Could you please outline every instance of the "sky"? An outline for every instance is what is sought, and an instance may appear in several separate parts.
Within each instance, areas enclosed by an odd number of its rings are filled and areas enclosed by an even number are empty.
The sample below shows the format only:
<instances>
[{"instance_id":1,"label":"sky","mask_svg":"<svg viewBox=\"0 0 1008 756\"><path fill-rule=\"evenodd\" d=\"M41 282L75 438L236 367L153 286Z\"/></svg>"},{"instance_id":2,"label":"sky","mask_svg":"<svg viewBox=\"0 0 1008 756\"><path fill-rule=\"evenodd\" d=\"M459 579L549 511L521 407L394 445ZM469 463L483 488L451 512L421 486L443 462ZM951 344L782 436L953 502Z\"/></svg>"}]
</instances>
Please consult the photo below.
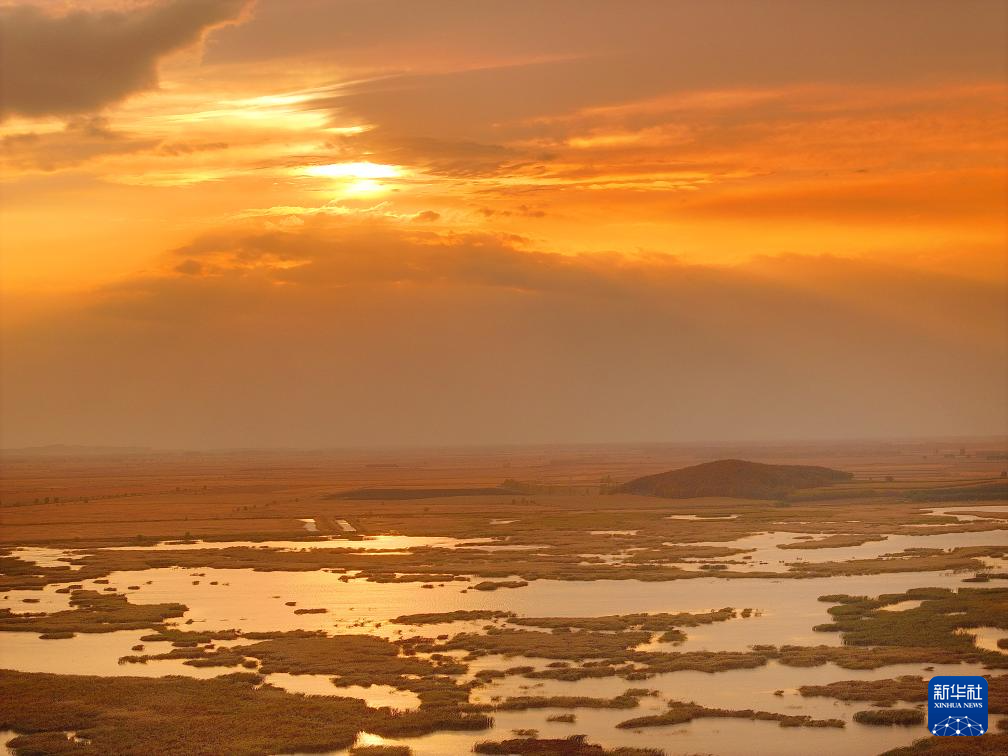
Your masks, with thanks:
<instances>
[{"instance_id":1,"label":"sky","mask_svg":"<svg viewBox=\"0 0 1008 756\"><path fill-rule=\"evenodd\" d=\"M0 3L0 447L75 444L208 448L881 438L1008 434L1008 3L984 0L822 0L38 0Z\"/></svg>"}]
</instances>

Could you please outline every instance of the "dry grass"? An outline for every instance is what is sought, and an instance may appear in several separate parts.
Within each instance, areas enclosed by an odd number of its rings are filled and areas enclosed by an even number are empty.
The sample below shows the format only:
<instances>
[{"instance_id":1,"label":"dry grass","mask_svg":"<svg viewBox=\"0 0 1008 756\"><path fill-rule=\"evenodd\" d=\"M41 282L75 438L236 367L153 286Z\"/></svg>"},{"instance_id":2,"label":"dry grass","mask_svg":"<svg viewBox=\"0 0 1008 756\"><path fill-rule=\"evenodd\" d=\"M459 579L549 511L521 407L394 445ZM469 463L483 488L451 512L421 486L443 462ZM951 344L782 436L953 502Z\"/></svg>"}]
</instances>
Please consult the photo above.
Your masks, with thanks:
<instances>
[{"instance_id":1,"label":"dry grass","mask_svg":"<svg viewBox=\"0 0 1008 756\"><path fill-rule=\"evenodd\" d=\"M507 621L512 624L550 629L577 629L597 631L619 631L634 630L657 631L673 630L680 627L691 627L729 620L737 616L735 610L729 607L714 611L702 613L645 613L596 617L512 617Z\"/></svg>"},{"instance_id":2,"label":"dry grass","mask_svg":"<svg viewBox=\"0 0 1008 756\"><path fill-rule=\"evenodd\" d=\"M777 721L781 727L827 727L842 728L846 724L840 719L817 720L809 716L784 714L751 710L731 710L707 707L693 703L670 701L668 711L662 714L645 716L618 722L617 727L625 729L634 729L687 723L700 718L734 718L767 721Z\"/></svg>"},{"instance_id":3,"label":"dry grass","mask_svg":"<svg viewBox=\"0 0 1008 756\"><path fill-rule=\"evenodd\" d=\"M89 756L148 753L204 754L210 753L240 756L261 756L268 753L321 752L350 747L362 729L387 737L405 737L452 729L485 730L492 722L486 715L464 713L454 706L427 705L412 713L370 708L359 699L330 696L304 696L261 685L261 676L244 673L204 680L179 677L152 678L76 676L20 673L0 670L0 723L23 734L12 745L20 753L51 753L52 744L70 730L87 742L77 744L73 752Z\"/></svg>"},{"instance_id":4,"label":"dry grass","mask_svg":"<svg viewBox=\"0 0 1008 756\"><path fill-rule=\"evenodd\" d=\"M927 682L924 678L912 676L902 676L898 678L878 680L846 680L819 686L803 686L799 688L800 695L829 697L845 701L869 701L879 705L891 705L899 701L911 703L927 701ZM996 714L1008 714L1008 674L999 676L987 676L989 712Z\"/></svg>"},{"instance_id":5,"label":"dry grass","mask_svg":"<svg viewBox=\"0 0 1008 756\"><path fill-rule=\"evenodd\" d=\"M132 604L126 596L85 590L76 590L71 593L70 602L73 608L49 614L13 614L7 609L0 609L0 631L23 631L44 633L48 638L71 637L73 633L100 633L127 630L158 628L165 619L182 616L187 610L186 606L176 603L154 604Z\"/></svg>"},{"instance_id":6,"label":"dry grass","mask_svg":"<svg viewBox=\"0 0 1008 756\"><path fill-rule=\"evenodd\" d=\"M776 548L788 550L809 550L829 548L858 546L867 543L887 540L884 535L877 535L867 534L861 535L838 534L830 536L787 544L779 544Z\"/></svg>"},{"instance_id":7,"label":"dry grass","mask_svg":"<svg viewBox=\"0 0 1008 756\"><path fill-rule=\"evenodd\" d=\"M619 748L607 750L598 745L587 743L585 735L575 735L565 739L519 738L496 742L492 741L485 741L478 743L473 747L473 752L481 754L495 754L547 756L663 756L664 752L656 749Z\"/></svg>"},{"instance_id":8,"label":"dry grass","mask_svg":"<svg viewBox=\"0 0 1008 756\"><path fill-rule=\"evenodd\" d=\"M530 696L510 697L495 705L492 709L500 711L523 711L532 709L559 708L622 709L636 708L639 704L639 699L644 696L655 695L654 691L639 689L631 689L620 695L608 699L579 696Z\"/></svg>"},{"instance_id":9,"label":"dry grass","mask_svg":"<svg viewBox=\"0 0 1008 756\"><path fill-rule=\"evenodd\" d=\"M435 613L424 613L405 615L401 615L389 621L394 624L416 625L439 624L460 621L468 621L491 620L501 618L515 617L513 612L494 610L458 610L458 611Z\"/></svg>"},{"instance_id":10,"label":"dry grass","mask_svg":"<svg viewBox=\"0 0 1008 756\"><path fill-rule=\"evenodd\" d=\"M856 712L853 716L853 720L862 724L886 726L906 726L919 725L926 720L925 712L917 709L871 709Z\"/></svg>"},{"instance_id":11,"label":"dry grass","mask_svg":"<svg viewBox=\"0 0 1008 756\"><path fill-rule=\"evenodd\" d=\"M922 755L931 756L1002 756L1008 752L1008 733L989 733L976 737L928 737L915 741L912 745L887 751L880 756L918 756Z\"/></svg>"},{"instance_id":12,"label":"dry grass","mask_svg":"<svg viewBox=\"0 0 1008 756\"><path fill-rule=\"evenodd\" d=\"M523 580L511 580L509 581L482 581L472 586L473 590L486 591L492 591L504 588L517 588L526 587L529 583Z\"/></svg>"},{"instance_id":13,"label":"dry grass","mask_svg":"<svg viewBox=\"0 0 1008 756\"><path fill-rule=\"evenodd\" d=\"M650 633L640 631L604 633L586 631L576 632L559 631L548 633L492 628L484 634L462 633L440 645L423 646L420 650L436 651L464 650L475 656L492 654L574 660L611 657L624 654L630 649L651 639Z\"/></svg>"},{"instance_id":14,"label":"dry grass","mask_svg":"<svg viewBox=\"0 0 1008 756\"><path fill-rule=\"evenodd\" d=\"M842 633L843 641L847 646L887 646L924 648L928 647L967 654L979 653L984 660L995 666L1008 666L1008 659L999 653L977 651L973 637L966 632L971 628L986 626L1008 629L1008 588L962 588L955 592L946 589L925 588L910 590L901 594L888 594L876 598L841 596L828 596L821 599L838 603L829 609L834 622L814 627L820 631L837 631ZM902 611L882 611L884 607L907 600L921 600L920 606Z\"/></svg>"}]
</instances>

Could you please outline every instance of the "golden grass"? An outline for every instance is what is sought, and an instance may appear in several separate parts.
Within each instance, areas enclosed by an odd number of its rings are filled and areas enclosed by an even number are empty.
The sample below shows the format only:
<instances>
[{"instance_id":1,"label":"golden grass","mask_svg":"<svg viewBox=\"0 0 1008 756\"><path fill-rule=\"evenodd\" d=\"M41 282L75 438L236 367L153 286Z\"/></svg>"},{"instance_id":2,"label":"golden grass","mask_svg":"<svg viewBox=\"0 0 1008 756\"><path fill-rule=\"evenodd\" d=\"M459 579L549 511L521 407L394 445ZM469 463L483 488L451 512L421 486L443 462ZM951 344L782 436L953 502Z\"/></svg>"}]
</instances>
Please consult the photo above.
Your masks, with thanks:
<instances>
[{"instance_id":1,"label":"golden grass","mask_svg":"<svg viewBox=\"0 0 1008 756\"><path fill-rule=\"evenodd\" d=\"M691 627L725 621L737 616L734 609L727 607L715 611L699 613L680 612L676 613L642 613L622 615L610 615L598 617L513 617L507 620L512 624L549 629L578 629L598 631L614 631L637 630L654 631L671 630L681 627Z\"/></svg>"},{"instance_id":2,"label":"golden grass","mask_svg":"<svg viewBox=\"0 0 1008 756\"><path fill-rule=\"evenodd\" d=\"M401 615L389 621L394 624L415 625L437 624L461 621L469 621L490 620L515 616L513 612L494 610L458 610L450 612L430 613L422 613L406 615Z\"/></svg>"},{"instance_id":3,"label":"golden grass","mask_svg":"<svg viewBox=\"0 0 1008 756\"><path fill-rule=\"evenodd\" d=\"M986 626L1008 629L1008 588L961 588L957 591L934 588L920 588L897 594L888 594L876 598L841 596L827 596L820 599L837 603L829 610L834 622L816 626L816 630L841 632L844 644L851 646L869 646L934 647L945 650L969 653L976 651L974 639L967 631L971 628ZM920 606L902 611L883 611L884 607L908 600L921 600ZM985 652L984 660L999 666L1008 666L1008 659L995 652Z\"/></svg>"},{"instance_id":4,"label":"golden grass","mask_svg":"<svg viewBox=\"0 0 1008 756\"><path fill-rule=\"evenodd\" d=\"M731 710L707 707L690 702L670 701L668 711L658 715L652 715L625 720L617 724L617 728L632 729L681 724L701 718L734 718L767 721L777 721L781 727L826 727L841 728L845 726L844 720L836 719L818 720L806 715L793 715L751 710Z\"/></svg>"},{"instance_id":5,"label":"golden grass","mask_svg":"<svg viewBox=\"0 0 1008 756\"><path fill-rule=\"evenodd\" d=\"M656 692L643 689L630 689L622 694L607 699L581 696L526 696L510 697L492 707L496 711L523 711L533 709L556 708L628 709L638 707L640 697L655 695Z\"/></svg>"},{"instance_id":6,"label":"golden grass","mask_svg":"<svg viewBox=\"0 0 1008 756\"><path fill-rule=\"evenodd\" d=\"M76 745L74 752L88 756L147 753L208 753L250 756L270 753L319 752L350 747L361 730L388 737L405 737L452 729L486 730L493 721L485 715L465 713L453 705L427 705L410 712L370 708L360 699L332 696L302 696L261 684L262 677L244 672L203 681L182 677L149 678L76 676L22 673L0 670L0 722L21 734L12 745L19 753L50 753L52 744L68 730L87 742Z\"/></svg>"},{"instance_id":7,"label":"golden grass","mask_svg":"<svg viewBox=\"0 0 1008 756\"><path fill-rule=\"evenodd\" d=\"M787 550L809 550L829 548L858 546L867 543L887 540L884 535L863 534L861 535L841 534L824 537L813 540L805 540L788 544L779 544L776 548Z\"/></svg>"},{"instance_id":8,"label":"golden grass","mask_svg":"<svg viewBox=\"0 0 1008 756\"><path fill-rule=\"evenodd\" d=\"M862 680L851 680L839 681L825 685L802 686L798 689L802 696L816 696L829 697L845 701L869 701L879 705L891 705L899 701L911 703L923 702L927 700L927 682L924 678L912 676L903 676L896 678L866 681ZM1008 714L1008 675L993 676L987 675L989 712L996 714Z\"/></svg>"},{"instance_id":9,"label":"golden grass","mask_svg":"<svg viewBox=\"0 0 1008 756\"><path fill-rule=\"evenodd\" d=\"M880 756L918 756L922 755L931 756L1002 756L1008 752L1008 733L994 733L988 732L981 736L964 738L954 737L928 737L915 741L912 745L887 751Z\"/></svg>"},{"instance_id":10,"label":"golden grass","mask_svg":"<svg viewBox=\"0 0 1008 756\"><path fill-rule=\"evenodd\" d=\"M20 631L39 632L50 638L72 637L72 633L100 633L127 630L158 628L165 619L182 616L187 610L186 606L176 603L154 604L132 604L125 595L103 593L87 590L77 590L71 593L70 603L73 608L48 614L13 614L7 609L0 609L0 631Z\"/></svg>"},{"instance_id":11,"label":"golden grass","mask_svg":"<svg viewBox=\"0 0 1008 756\"><path fill-rule=\"evenodd\" d=\"M922 724L926 718L925 712L918 709L870 709L856 712L853 716L853 721L863 724L885 726L909 726Z\"/></svg>"},{"instance_id":12,"label":"golden grass","mask_svg":"<svg viewBox=\"0 0 1008 756\"><path fill-rule=\"evenodd\" d=\"M504 588L517 588L526 587L529 583L523 580L511 580L509 581L482 581L472 586L473 590L486 591L492 591Z\"/></svg>"},{"instance_id":13,"label":"golden grass","mask_svg":"<svg viewBox=\"0 0 1008 756\"><path fill-rule=\"evenodd\" d=\"M481 754L495 754L547 756L663 756L664 752L656 749L623 748L605 749L598 745L587 743L585 735L575 735L564 739L516 738L503 741L485 741L478 743L473 747L473 752Z\"/></svg>"},{"instance_id":14,"label":"golden grass","mask_svg":"<svg viewBox=\"0 0 1008 756\"><path fill-rule=\"evenodd\" d=\"M650 633L638 631L602 633L588 631L574 632L560 631L549 633L497 628L492 628L484 634L470 633L460 633L442 644L420 647L420 650L443 651L464 650L475 656L498 654L505 656L532 656L544 658L578 660L590 658L602 658L625 654L630 649L651 639Z\"/></svg>"}]
</instances>

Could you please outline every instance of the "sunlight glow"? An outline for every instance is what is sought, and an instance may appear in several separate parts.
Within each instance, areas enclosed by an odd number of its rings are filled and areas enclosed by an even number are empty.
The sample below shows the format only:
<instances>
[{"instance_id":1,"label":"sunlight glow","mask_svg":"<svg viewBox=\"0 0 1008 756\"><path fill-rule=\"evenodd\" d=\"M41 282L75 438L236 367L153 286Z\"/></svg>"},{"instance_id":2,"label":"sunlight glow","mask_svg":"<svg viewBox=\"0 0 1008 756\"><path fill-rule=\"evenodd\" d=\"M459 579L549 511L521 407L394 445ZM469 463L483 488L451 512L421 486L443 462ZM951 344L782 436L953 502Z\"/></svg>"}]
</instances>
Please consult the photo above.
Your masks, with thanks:
<instances>
[{"instance_id":1,"label":"sunlight glow","mask_svg":"<svg viewBox=\"0 0 1008 756\"><path fill-rule=\"evenodd\" d=\"M364 180L369 180L395 177L401 175L401 171L397 166L364 162L352 162L323 165L308 166L302 170L303 175L320 176L335 178L352 178Z\"/></svg>"}]
</instances>

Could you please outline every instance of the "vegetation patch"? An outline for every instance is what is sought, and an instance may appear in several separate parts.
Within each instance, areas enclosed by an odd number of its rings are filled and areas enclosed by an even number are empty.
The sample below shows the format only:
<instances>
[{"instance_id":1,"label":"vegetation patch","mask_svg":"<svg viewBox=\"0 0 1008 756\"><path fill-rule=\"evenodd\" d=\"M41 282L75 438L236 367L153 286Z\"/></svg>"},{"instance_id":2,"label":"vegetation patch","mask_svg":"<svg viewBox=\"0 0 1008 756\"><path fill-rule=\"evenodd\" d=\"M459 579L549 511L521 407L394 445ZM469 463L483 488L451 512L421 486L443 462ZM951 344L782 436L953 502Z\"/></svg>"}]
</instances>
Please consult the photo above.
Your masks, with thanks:
<instances>
[{"instance_id":1,"label":"vegetation patch","mask_svg":"<svg viewBox=\"0 0 1008 756\"><path fill-rule=\"evenodd\" d=\"M504 588L519 588L528 586L528 582L523 580L510 580L508 581L483 581L472 586L474 590L485 591L492 591Z\"/></svg>"},{"instance_id":2,"label":"vegetation patch","mask_svg":"<svg viewBox=\"0 0 1008 756\"><path fill-rule=\"evenodd\" d=\"M401 615L389 621L394 624L416 625L439 624L460 621L472 621L491 620L501 618L515 617L514 612L491 610L458 610L458 611L435 613L422 613L406 615Z\"/></svg>"},{"instance_id":3,"label":"vegetation patch","mask_svg":"<svg viewBox=\"0 0 1008 756\"><path fill-rule=\"evenodd\" d=\"M577 629L597 631L624 631L629 630L662 631L671 630L681 627L692 627L717 622L726 621L737 616L735 610L730 607L704 613L668 613L613 615L598 617L513 617L507 620L511 624L551 629Z\"/></svg>"},{"instance_id":4,"label":"vegetation patch","mask_svg":"<svg viewBox=\"0 0 1008 756\"><path fill-rule=\"evenodd\" d=\"M830 727L841 728L845 726L844 720L836 719L818 720L806 715L791 715L751 710L731 710L707 707L693 703L673 701L669 703L669 710L663 714L640 717L623 721L617 724L618 728L631 729L680 724L686 723L698 718L734 718L769 721L776 721L783 727Z\"/></svg>"},{"instance_id":5,"label":"vegetation patch","mask_svg":"<svg viewBox=\"0 0 1008 756\"><path fill-rule=\"evenodd\" d=\"M824 596L819 599L837 604L828 610L834 622L814 627L816 631L841 632L844 644L850 646L864 646L929 647L968 653L976 651L975 638L968 633L968 629L985 626L1008 629L1008 588L961 588L957 591L937 588L912 589L902 594L887 594L875 598L843 596ZM921 600L919 607L900 611L881 611L884 607L908 600ZM982 656L1003 667L1008 661L998 658L1004 655L987 651Z\"/></svg>"},{"instance_id":6,"label":"vegetation patch","mask_svg":"<svg viewBox=\"0 0 1008 756\"><path fill-rule=\"evenodd\" d=\"M362 730L386 737L416 736L440 730L483 730L493 724L488 715L465 713L453 705L426 705L415 711L402 712L385 708L371 709L360 699L332 696L302 696L263 684L260 675L241 673L205 680L177 677L150 678L81 676L22 673L0 670L0 719L6 727L22 733L11 745L19 753L55 753L51 746L71 730L81 741L74 743L72 753L93 756L116 753L224 753L235 756L259 756L266 753L321 752L349 748Z\"/></svg>"},{"instance_id":7,"label":"vegetation patch","mask_svg":"<svg viewBox=\"0 0 1008 756\"><path fill-rule=\"evenodd\" d=\"M8 608L0 609L0 631L25 631L45 634L49 637L67 637L73 633L101 633L119 631L158 628L165 619L182 616L189 608L177 603L151 604L132 604L125 595L103 593L87 590L75 590L70 595L71 609L47 614L13 614Z\"/></svg>"},{"instance_id":8,"label":"vegetation patch","mask_svg":"<svg viewBox=\"0 0 1008 756\"><path fill-rule=\"evenodd\" d=\"M802 686L798 689L802 696L816 696L829 697L844 701L869 701L879 705L889 706L899 701L914 703L927 701L928 681L923 678L914 676L903 676L896 678L877 680L848 680L831 683L827 685ZM987 676L989 712L996 714L1008 714L1008 674L998 676Z\"/></svg>"},{"instance_id":9,"label":"vegetation patch","mask_svg":"<svg viewBox=\"0 0 1008 756\"><path fill-rule=\"evenodd\" d=\"M656 692L643 689L630 689L624 693L609 699L578 696L530 696L510 697L495 705L494 709L500 711L521 711L533 709L558 708L626 709L638 707L640 697L654 695Z\"/></svg>"},{"instance_id":10,"label":"vegetation patch","mask_svg":"<svg viewBox=\"0 0 1008 756\"><path fill-rule=\"evenodd\" d=\"M630 649L650 640L651 633L639 631L606 633L586 631L577 632L559 631L548 633L508 629L493 628L484 634L462 633L438 646L429 646L419 649L436 651L453 650L464 650L475 656L493 654L575 660L623 655Z\"/></svg>"},{"instance_id":11,"label":"vegetation patch","mask_svg":"<svg viewBox=\"0 0 1008 756\"><path fill-rule=\"evenodd\" d=\"M778 544L776 548L787 550L804 550L859 546L866 543L886 540L886 536L865 534L860 535L848 534L837 534L813 540L803 540L798 542L786 544Z\"/></svg>"},{"instance_id":12,"label":"vegetation patch","mask_svg":"<svg viewBox=\"0 0 1008 756\"><path fill-rule=\"evenodd\" d=\"M1008 733L1003 732L997 733L988 732L981 736L965 738L953 737L928 737L915 741L912 745L887 751L880 756L919 756L923 754L927 756L1002 756L1008 752Z\"/></svg>"},{"instance_id":13,"label":"vegetation patch","mask_svg":"<svg viewBox=\"0 0 1008 756\"><path fill-rule=\"evenodd\" d=\"M891 708L889 709L873 709L858 711L853 716L853 720L861 724L889 726L904 726L919 725L925 721L925 712L917 709L901 709Z\"/></svg>"},{"instance_id":14,"label":"vegetation patch","mask_svg":"<svg viewBox=\"0 0 1008 756\"><path fill-rule=\"evenodd\" d=\"M626 748L606 749L599 745L587 743L585 735L576 735L563 739L517 738L501 741L482 741L473 746L473 752L481 754L492 754L548 756L664 756L664 751L653 749Z\"/></svg>"}]
</instances>

